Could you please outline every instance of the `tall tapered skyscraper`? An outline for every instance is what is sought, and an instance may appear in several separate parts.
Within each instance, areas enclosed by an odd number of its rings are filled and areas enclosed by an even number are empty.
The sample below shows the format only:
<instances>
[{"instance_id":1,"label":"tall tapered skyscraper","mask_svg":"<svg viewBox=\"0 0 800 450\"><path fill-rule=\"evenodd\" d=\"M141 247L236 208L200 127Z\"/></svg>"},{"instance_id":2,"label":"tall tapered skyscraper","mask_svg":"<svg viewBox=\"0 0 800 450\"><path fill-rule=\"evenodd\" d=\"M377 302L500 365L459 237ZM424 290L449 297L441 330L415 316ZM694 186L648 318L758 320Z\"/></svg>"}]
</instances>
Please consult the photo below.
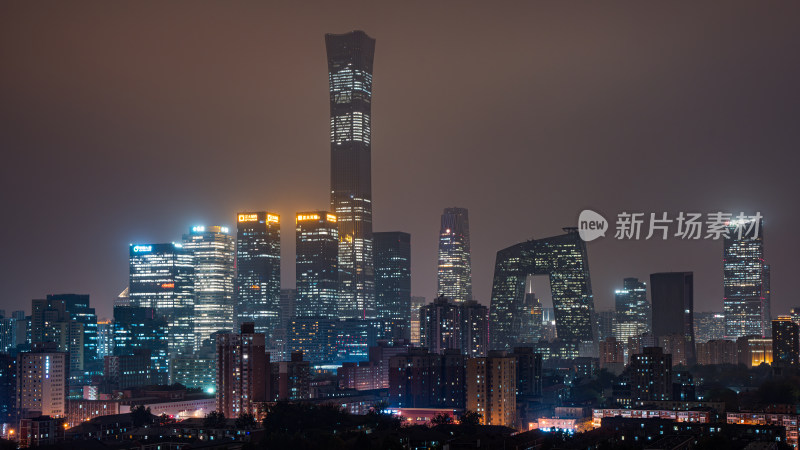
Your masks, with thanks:
<instances>
[{"instance_id":1,"label":"tall tapered skyscraper","mask_svg":"<svg viewBox=\"0 0 800 450\"><path fill-rule=\"evenodd\" d=\"M373 256L371 177L371 119L372 75L375 41L362 31L355 31L345 34L325 34L329 74L331 129L331 212L338 217L340 288L338 311L340 318L375 318L376 313Z\"/></svg>"},{"instance_id":2,"label":"tall tapered skyscraper","mask_svg":"<svg viewBox=\"0 0 800 450\"><path fill-rule=\"evenodd\" d=\"M468 211L466 208L445 208L441 218L441 225L439 239L438 268L438 296L444 296L457 302L472 300L472 289L470 243Z\"/></svg>"}]
</instances>

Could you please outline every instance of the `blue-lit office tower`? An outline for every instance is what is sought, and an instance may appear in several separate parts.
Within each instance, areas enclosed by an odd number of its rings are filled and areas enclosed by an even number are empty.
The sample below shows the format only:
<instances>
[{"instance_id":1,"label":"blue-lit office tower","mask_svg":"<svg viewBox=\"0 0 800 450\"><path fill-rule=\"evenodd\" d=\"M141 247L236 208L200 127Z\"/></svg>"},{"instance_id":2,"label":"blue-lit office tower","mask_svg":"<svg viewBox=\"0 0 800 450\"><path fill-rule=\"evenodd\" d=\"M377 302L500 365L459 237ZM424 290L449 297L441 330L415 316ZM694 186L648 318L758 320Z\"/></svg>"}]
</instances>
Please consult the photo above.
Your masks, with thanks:
<instances>
[{"instance_id":1,"label":"blue-lit office tower","mask_svg":"<svg viewBox=\"0 0 800 450\"><path fill-rule=\"evenodd\" d=\"M192 253L194 268L194 351L199 350L204 340L209 339L212 333L224 330L232 332L234 328L234 303L233 299L235 270L234 261L235 243L227 227L215 226L194 226L189 234L183 234L183 248Z\"/></svg>"},{"instance_id":2,"label":"blue-lit office tower","mask_svg":"<svg viewBox=\"0 0 800 450\"><path fill-rule=\"evenodd\" d=\"M192 253L184 249L182 244L172 243L163 244L130 244L130 268L129 293L131 306L138 307L153 308L156 314L165 319L169 328L169 352L174 353L192 352L195 343L194 334L194 266Z\"/></svg>"},{"instance_id":3,"label":"blue-lit office tower","mask_svg":"<svg viewBox=\"0 0 800 450\"><path fill-rule=\"evenodd\" d=\"M149 350L151 361L151 374L150 378L154 384L167 384L169 376L169 351L168 344L171 331L165 319L158 316L153 308L125 306L114 307L113 340L113 355L118 356L132 355L138 350Z\"/></svg>"},{"instance_id":4,"label":"blue-lit office tower","mask_svg":"<svg viewBox=\"0 0 800 450\"><path fill-rule=\"evenodd\" d=\"M410 321L411 297L411 235L404 232L375 232L374 239L376 302L379 317L405 321L407 325Z\"/></svg>"},{"instance_id":5,"label":"blue-lit office tower","mask_svg":"<svg viewBox=\"0 0 800 450\"><path fill-rule=\"evenodd\" d=\"M295 316L302 317L338 318L337 304L339 283L339 241L336 216L325 211L309 211L296 214L296 284L297 292L295 302Z\"/></svg>"},{"instance_id":6,"label":"blue-lit office tower","mask_svg":"<svg viewBox=\"0 0 800 450\"><path fill-rule=\"evenodd\" d=\"M734 340L739 337L753 335L765 337L771 334L771 323L769 299L769 268L764 262L763 225L761 221L757 224L758 236L752 239L755 230L746 233L753 223L732 221L728 227L728 238L723 238L723 268L725 331L726 338Z\"/></svg>"},{"instance_id":7,"label":"blue-lit office tower","mask_svg":"<svg viewBox=\"0 0 800 450\"><path fill-rule=\"evenodd\" d=\"M441 218L441 224L439 238L438 261L438 295L446 297L458 303L472 299L471 257L468 210L464 208L445 208Z\"/></svg>"},{"instance_id":8,"label":"blue-lit office tower","mask_svg":"<svg viewBox=\"0 0 800 450\"><path fill-rule=\"evenodd\" d=\"M679 335L684 338L686 345L686 360L688 364L695 364L695 351L694 318L693 309L693 272L669 272L650 274L650 282L652 305L652 315L653 319L652 330L656 343L662 338L667 338L673 335Z\"/></svg>"},{"instance_id":9,"label":"blue-lit office tower","mask_svg":"<svg viewBox=\"0 0 800 450\"><path fill-rule=\"evenodd\" d=\"M329 76L331 144L331 211L338 219L339 246L340 294L338 306L340 318L375 318L376 314L373 256L371 177L371 121L372 75L375 41L362 31L355 31L345 34L325 34Z\"/></svg>"},{"instance_id":10,"label":"blue-lit office tower","mask_svg":"<svg viewBox=\"0 0 800 450\"><path fill-rule=\"evenodd\" d=\"M242 212L237 214L236 260L237 272L235 286L236 310L236 325L234 330L240 329L243 323L254 323L256 333L265 334L268 345L272 345L275 331L280 325L281 308L280 303L281 280L280 263L280 215L264 211L255 212Z\"/></svg>"},{"instance_id":11,"label":"blue-lit office tower","mask_svg":"<svg viewBox=\"0 0 800 450\"><path fill-rule=\"evenodd\" d=\"M530 240L499 251L496 258L490 312L490 348L504 350L531 342L522 342L522 337L531 335L530 329L534 326L531 322L533 316L525 299L526 278L530 275L549 275L558 338L566 348L563 354L577 356L581 353L596 354L596 324L593 319L594 308L585 241L580 239L576 229L566 228L567 234L536 240Z\"/></svg>"},{"instance_id":12,"label":"blue-lit office tower","mask_svg":"<svg viewBox=\"0 0 800 450\"><path fill-rule=\"evenodd\" d=\"M69 352L70 356L70 377L74 382L87 381L92 375L100 373L100 366L97 356L97 319L94 308L89 308L89 295L70 294L48 295L46 299L32 299L31 330L31 344L50 343L56 343L58 351Z\"/></svg>"}]
</instances>

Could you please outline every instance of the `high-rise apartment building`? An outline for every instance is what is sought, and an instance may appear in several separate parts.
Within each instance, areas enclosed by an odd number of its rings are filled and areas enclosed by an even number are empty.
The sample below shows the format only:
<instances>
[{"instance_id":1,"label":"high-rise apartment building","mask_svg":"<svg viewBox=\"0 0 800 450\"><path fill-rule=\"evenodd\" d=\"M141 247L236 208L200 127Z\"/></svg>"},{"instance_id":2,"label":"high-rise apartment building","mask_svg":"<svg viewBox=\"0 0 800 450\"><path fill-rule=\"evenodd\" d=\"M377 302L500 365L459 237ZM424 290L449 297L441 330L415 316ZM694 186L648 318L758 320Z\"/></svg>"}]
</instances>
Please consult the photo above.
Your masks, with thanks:
<instances>
[{"instance_id":1,"label":"high-rise apartment building","mask_svg":"<svg viewBox=\"0 0 800 450\"><path fill-rule=\"evenodd\" d=\"M491 351L487 357L472 358L467 361L466 388L466 408L481 414L481 424L514 427L516 420L517 358L504 352Z\"/></svg>"},{"instance_id":2,"label":"high-rise apartment building","mask_svg":"<svg viewBox=\"0 0 800 450\"><path fill-rule=\"evenodd\" d=\"M474 301L469 301L458 303L451 302L446 298L440 296L430 304L420 308L420 344L434 353L442 353L448 349L458 350L471 357L485 356L488 350L488 311L486 307Z\"/></svg>"},{"instance_id":3,"label":"high-rise apartment building","mask_svg":"<svg viewBox=\"0 0 800 450\"><path fill-rule=\"evenodd\" d=\"M234 323L234 282L235 270L234 263L235 243L226 226L194 226L189 234L183 234L183 248L193 254L194 274L194 350L197 351L202 345L203 341L209 339L212 333L223 330L233 331Z\"/></svg>"},{"instance_id":4,"label":"high-rise apartment building","mask_svg":"<svg viewBox=\"0 0 800 450\"><path fill-rule=\"evenodd\" d=\"M296 279L297 295L295 301L295 315L299 317L309 317L334 318L338 317L337 303L339 291L339 257L338 248L340 244L337 227L337 217L325 211L310 211L296 214Z\"/></svg>"},{"instance_id":5,"label":"high-rise apartment building","mask_svg":"<svg viewBox=\"0 0 800 450\"><path fill-rule=\"evenodd\" d=\"M69 358L67 352L55 352L45 348L31 353L19 353L17 361L17 394L16 408L20 417L36 414L41 415L46 415L56 418L66 417L66 407L69 388Z\"/></svg>"},{"instance_id":6,"label":"high-rise apartment building","mask_svg":"<svg viewBox=\"0 0 800 450\"><path fill-rule=\"evenodd\" d=\"M398 320L410 321L411 295L411 235L404 232L375 232L374 237L374 260L377 317Z\"/></svg>"},{"instance_id":7,"label":"high-rise apartment building","mask_svg":"<svg viewBox=\"0 0 800 450\"><path fill-rule=\"evenodd\" d=\"M458 303L464 301L472 299L471 252L468 212L467 208L445 208L441 218L441 224L439 236L438 267L438 295L447 297Z\"/></svg>"},{"instance_id":8,"label":"high-rise apartment building","mask_svg":"<svg viewBox=\"0 0 800 450\"><path fill-rule=\"evenodd\" d=\"M763 225L761 221L745 221L733 220L728 227L728 237L723 239L723 268L725 331L726 338L735 339L739 337L753 335L768 337L771 330L769 279L769 266L764 262Z\"/></svg>"},{"instance_id":9,"label":"high-rise apartment building","mask_svg":"<svg viewBox=\"0 0 800 450\"><path fill-rule=\"evenodd\" d=\"M280 303L280 288L281 284L280 265L280 215L265 211L243 212L237 214L235 299L236 303L236 328L246 322L254 322L256 332L265 334L268 342L272 342L275 329L280 327L281 308Z\"/></svg>"},{"instance_id":10,"label":"high-rise apartment building","mask_svg":"<svg viewBox=\"0 0 800 450\"><path fill-rule=\"evenodd\" d=\"M329 34L325 36L329 77L331 145L331 212L338 218L340 282L339 318L372 318L376 317L372 224L371 159L371 121L372 77L375 41L362 31L355 31L344 34Z\"/></svg>"},{"instance_id":11,"label":"high-rise apartment building","mask_svg":"<svg viewBox=\"0 0 800 450\"><path fill-rule=\"evenodd\" d=\"M167 243L165 244L146 244L130 245L130 270L129 293L131 306L138 307L153 308L156 314L166 320L169 328L168 344L170 353L192 352L195 344L194 331L194 266L192 253L184 249L182 244Z\"/></svg>"},{"instance_id":12,"label":"high-rise apartment building","mask_svg":"<svg viewBox=\"0 0 800 450\"><path fill-rule=\"evenodd\" d=\"M216 374L216 410L223 413L227 417L237 417L241 414L247 413L256 415L259 404L270 400L270 366L269 355L266 351L264 334L255 332L253 323L244 323L241 328L241 333L223 333L217 336L216 359L217 363Z\"/></svg>"},{"instance_id":13,"label":"high-rise apartment building","mask_svg":"<svg viewBox=\"0 0 800 450\"><path fill-rule=\"evenodd\" d=\"M693 318L693 272L670 272L668 273L657 273L650 276L651 285L653 324L653 334L657 342L663 337L678 334L683 335L686 343L686 352L685 357L688 365L692 365L696 362L695 355L695 342Z\"/></svg>"},{"instance_id":14,"label":"high-rise apartment building","mask_svg":"<svg viewBox=\"0 0 800 450\"><path fill-rule=\"evenodd\" d=\"M779 316L778 319L772 321L772 343L773 349L772 353L773 361L773 366L792 367L796 367L800 366L800 327L792 321L790 316Z\"/></svg>"},{"instance_id":15,"label":"high-rise apartment building","mask_svg":"<svg viewBox=\"0 0 800 450\"><path fill-rule=\"evenodd\" d=\"M660 347L645 347L642 352L631 356L629 365L626 369L624 376L628 379L628 384L631 390L632 401L636 405L642 405L652 401L670 400L672 395L672 355L664 353ZM658 317L654 312L654 317Z\"/></svg>"}]
</instances>

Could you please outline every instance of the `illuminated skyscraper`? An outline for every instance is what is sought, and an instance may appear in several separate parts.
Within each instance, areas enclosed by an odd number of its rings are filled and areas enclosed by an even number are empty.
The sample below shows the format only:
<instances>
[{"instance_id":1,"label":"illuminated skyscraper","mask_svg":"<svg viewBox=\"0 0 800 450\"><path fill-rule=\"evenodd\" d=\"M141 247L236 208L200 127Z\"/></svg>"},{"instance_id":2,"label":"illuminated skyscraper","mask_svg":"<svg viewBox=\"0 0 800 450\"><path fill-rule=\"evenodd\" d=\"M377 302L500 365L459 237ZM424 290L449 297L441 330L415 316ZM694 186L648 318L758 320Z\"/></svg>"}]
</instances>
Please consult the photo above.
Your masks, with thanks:
<instances>
[{"instance_id":1,"label":"illuminated skyscraper","mask_svg":"<svg viewBox=\"0 0 800 450\"><path fill-rule=\"evenodd\" d=\"M739 337L753 335L764 337L770 336L771 322L769 302L769 267L764 262L763 231L761 220L755 226L758 230L758 236L753 240L754 232L745 233L751 226L750 222L743 222L732 221L728 228L729 237L723 239L723 251L725 334L726 338L735 339ZM739 229L744 229L743 235L739 235Z\"/></svg>"},{"instance_id":2,"label":"illuminated skyscraper","mask_svg":"<svg viewBox=\"0 0 800 450\"><path fill-rule=\"evenodd\" d=\"M280 302L280 215L265 211L259 212L242 212L237 215L236 261L237 269L235 288L237 330L244 322L253 322L257 333L265 334L268 345L272 345L275 329L281 327L279 322L281 313Z\"/></svg>"},{"instance_id":3,"label":"illuminated skyscraper","mask_svg":"<svg viewBox=\"0 0 800 450\"><path fill-rule=\"evenodd\" d=\"M625 278L623 281L623 288L615 291L615 304L618 322L634 322L640 324L643 329L642 333L646 332L650 327L650 305L647 299L647 288L645 282L641 282L636 278Z\"/></svg>"},{"instance_id":4,"label":"illuminated skyscraper","mask_svg":"<svg viewBox=\"0 0 800 450\"><path fill-rule=\"evenodd\" d=\"M410 321L411 286L411 235L403 232L380 232L374 234L374 239L376 302L379 317L399 320Z\"/></svg>"},{"instance_id":5,"label":"illuminated skyscraper","mask_svg":"<svg viewBox=\"0 0 800 450\"><path fill-rule=\"evenodd\" d=\"M167 384L169 373L169 336L171 332L165 319L158 316L153 308L125 306L118 306L114 308L113 336L113 356L129 356L146 351L150 362L149 368L151 373L145 377L155 384Z\"/></svg>"},{"instance_id":6,"label":"illuminated skyscraper","mask_svg":"<svg viewBox=\"0 0 800 450\"><path fill-rule=\"evenodd\" d=\"M295 316L307 317L336 318L338 314L337 309L338 289L339 285L338 254L339 243L336 216L325 211L299 212L296 217L296 278L297 296L295 302Z\"/></svg>"},{"instance_id":7,"label":"illuminated skyscraper","mask_svg":"<svg viewBox=\"0 0 800 450\"><path fill-rule=\"evenodd\" d=\"M653 324L653 332L656 342L671 335L682 335L685 342L685 359L689 365L696 363L695 352L695 342L693 318L693 272L670 272L668 273L657 273L650 276L651 285Z\"/></svg>"},{"instance_id":8,"label":"illuminated skyscraper","mask_svg":"<svg viewBox=\"0 0 800 450\"><path fill-rule=\"evenodd\" d=\"M413 345L420 346L422 345L420 338L420 308L424 307L427 303L426 298L421 296L412 296L411 300L410 331L411 342Z\"/></svg>"},{"instance_id":9,"label":"illuminated skyscraper","mask_svg":"<svg viewBox=\"0 0 800 450\"><path fill-rule=\"evenodd\" d=\"M190 233L183 236L183 246L185 250L192 252L194 267L194 319L195 351L201 347L203 340L209 339L212 333L223 330L233 331L234 323L234 257L235 245L227 227L215 226L194 226Z\"/></svg>"},{"instance_id":10,"label":"illuminated skyscraper","mask_svg":"<svg viewBox=\"0 0 800 450\"><path fill-rule=\"evenodd\" d=\"M494 349L507 349L530 343L522 341L532 327L530 311L525 301L525 285L528 275L549 275L558 339L568 348L565 353L575 357L583 349L596 354L597 325L594 319L594 308L585 242L579 236L576 229L566 228L567 234L536 240L530 240L502 250L497 253L490 310L490 346Z\"/></svg>"},{"instance_id":11,"label":"illuminated skyscraper","mask_svg":"<svg viewBox=\"0 0 800 450\"><path fill-rule=\"evenodd\" d=\"M340 295L338 307L340 318L375 318L376 314L373 256L371 176L371 121L372 75L375 41L361 30L339 35L331 34L325 35L329 75L331 143L331 210L338 218L339 247Z\"/></svg>"},{"instance_id":12,"label":"illuminated skyscraper","mask_svg":"<svg viewBox=\"0 0 800 450\"><path fill-rule=\"evenodd\" d=\"M163 244L130 244L130 269L129 292L131 306L138 307L153 308L156 314L166 320L169 331L169 352L192 351L195 342L194 335L194 267L192 253L185 250L182 244L167 243Z\"/></svg>"},{"instance_id":13,"label":"illuminated skyscraper","mask_svg":"<svg viewBox=\"0 0 800 450\"><path fill-rule=\"evenodd\" d=\"M439 237L438 268L438 295L446 297L456 302L462 302L472 299L472 289L470 243L469 222L467 208L445 208L441 218L441 225Z\"/></svg>"}]
</instances>

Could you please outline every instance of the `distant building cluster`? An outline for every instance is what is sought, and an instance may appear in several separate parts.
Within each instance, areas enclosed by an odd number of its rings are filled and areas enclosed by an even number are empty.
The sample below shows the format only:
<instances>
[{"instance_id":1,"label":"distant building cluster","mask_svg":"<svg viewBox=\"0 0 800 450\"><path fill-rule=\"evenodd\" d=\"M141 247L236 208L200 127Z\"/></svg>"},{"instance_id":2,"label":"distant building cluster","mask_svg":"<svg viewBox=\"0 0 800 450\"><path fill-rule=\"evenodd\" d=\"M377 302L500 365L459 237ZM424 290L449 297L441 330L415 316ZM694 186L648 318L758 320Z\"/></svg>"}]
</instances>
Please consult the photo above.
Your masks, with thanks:
<instances>
[{"instance_id":1,"label":"distant building cluster","mask_svg":"<svg viewBox=\"0 0 800 450\"><path fill-rule=\"evenodd\" d=\"M129 284L114 302L113 319L99 321L88 295L60 294L32 300L30 315L21 310L0 316L0 421L3 435L24 447L55 443L71 436L94 439L134 437L127 421L147 407L153 414L183 423L171 432L192 437L210 431L196 419L262 420L277 402L333 404L359 416L380 407L412 424L476 416L476 425L577 433L613 428L620 439L659 432L666 422L692 436L714 435L717 424L728 433L759 433L797 447L797 411L768 412L730 411L725 415L725 402L704 401L698 371L707 366L769 369L773 375L795 375L800 367L800 307L773 319L770 306L770 267L764 260L763 238L724 238L722 312L695 312L694 273L682 271L654 273L645 282L628 276L614 293L614 310L596 312L585 243L573 227L555 236L527 240L497 251L489 306L478 302L473 293L471 247L468 210L457 206L443 209L438 238L437 292L432 301L411 294L411 235L401 231L373 232L371 177L371 113L374 40L361 31L326 36L329 81L331 181L330 206L295 212L295 288L281 286L281 226L286 217L262 207L236 213L236 227L195 225L177 242L129 245ZM549 276L553 305L545 305L529 287L533 276ZM599 395L588 394L598 380L610 380Z\"/></svg>"}]
</instances>

